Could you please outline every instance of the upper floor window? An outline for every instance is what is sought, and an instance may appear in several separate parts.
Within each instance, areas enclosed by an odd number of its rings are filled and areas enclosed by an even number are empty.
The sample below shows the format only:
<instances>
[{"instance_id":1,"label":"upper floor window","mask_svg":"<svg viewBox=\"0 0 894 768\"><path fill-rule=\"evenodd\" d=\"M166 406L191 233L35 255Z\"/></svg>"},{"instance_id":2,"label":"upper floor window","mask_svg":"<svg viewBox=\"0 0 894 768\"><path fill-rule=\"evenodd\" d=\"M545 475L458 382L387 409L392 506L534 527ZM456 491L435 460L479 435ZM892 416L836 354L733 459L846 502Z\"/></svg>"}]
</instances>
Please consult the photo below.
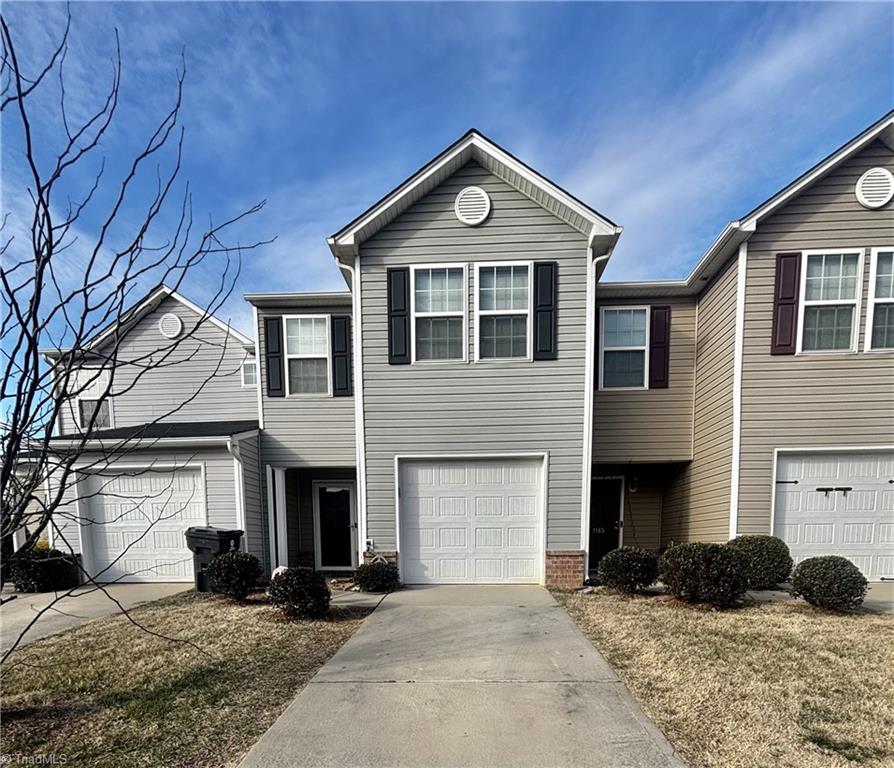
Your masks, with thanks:
<instances>
[{"instance_id":1,"label":"upper floor window","mask_svg":"<svg viewBox=\"0 0 894 768\"><path fill-rule=\"evenodd\" d=\"M430 267L413 267L412 272L412 326L413 340L412 345L414 361L448 360L465 360L465 289L466 283L464 266L434 266Z\"/></svg>"},{"instance_id":2,"label":"upper floor window","mask_svg":"<svg viewBox=\"0 0 894 768\"><path fill-rule=\"evenodd\" d=\"M254 359L243 361L241 368L241 383L242 387L255 387L257 382L257 370L256 363Z\"/></svg>"},{"instance_id":3,"label":"upper floor window","mask_svg":"<svg viewBox=\"0 0 894 768\"><path fill-rule=\"evenodd\" d=\"M476 265L477 304L477 359L508 358L530 358L531 281L529 264L509 264L505 265Z\"/></svg>"},{"instance_id":4,"label":"upper floor window","mask_svg":"<svg viewBox=\"0 0 894 768\"><path fill-rule=\"evenodd\" d=\"M860 252L824 251L820 252L805 252L802 284L802 310L800 344L800 351L844 351L856 349L857 326L861 256Z\"/></svg>"},{"instance_id":5,"label":"upper floor window","mask_svg":"<svg viewBox=\"0 0 894 768\"><path fill-rule=\"evenodd\" d=\"M869 301L867 312L867 350L894 349L894 248L873 248L870 275Z\"/></svg>"},{"instance_id":6,"label":"upper floor window","mask_svg":"<svg viewBox=\"0 0 894 768\"><path fill-rule=\"evenodd\" d=\"M78 424L81 429L86 429L91 427L96 430L108 428L112 426L109 392L110 376L109 371L92 368L84 368L72 374L72 382L76 405Z\"/></svg>"},{"instance_id":7,"label":"upper floor window","mask_svg":"<svg viewBox=\"0 0 894 768\"><path fill-rule=\"evenodd\" d=\"M601 332L599 369L600 389L645 389L648 381L648 357L647 352L649 343L648 332L649 307L609 307L602 309L600 326Z\"/></svg>"},{"instance_id":8,"label":"upper floor window","mask_svg":"<svg viewBox=\"0 0 894 768\"><path fill-rule=\"evenodd\" d=\"M329 394L329 324L326 316L291 316L284 318L286 343L285 344L287 394Z\"/></svg>"}]
</instances>

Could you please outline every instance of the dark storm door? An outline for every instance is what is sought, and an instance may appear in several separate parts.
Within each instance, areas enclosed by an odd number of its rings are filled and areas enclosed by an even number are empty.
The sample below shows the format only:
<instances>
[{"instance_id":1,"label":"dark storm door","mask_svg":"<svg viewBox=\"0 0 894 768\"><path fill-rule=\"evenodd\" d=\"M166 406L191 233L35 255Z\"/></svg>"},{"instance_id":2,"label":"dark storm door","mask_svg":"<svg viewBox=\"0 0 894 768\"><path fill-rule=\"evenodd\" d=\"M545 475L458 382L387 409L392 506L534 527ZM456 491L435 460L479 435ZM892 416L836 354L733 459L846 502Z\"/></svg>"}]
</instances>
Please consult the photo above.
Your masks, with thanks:
<instances>
[{"instance_id":1,"label":"dark storm door","mask_svg":"<svg viewBox=\"0 0 894 768\"><path fill-rule=\"evenodd\" d=\"M355 530L352 493L352 487L320 484L315 486L315 506L317 514L317 568L325 570L352 570L355 566Z\"/></svg>"},{"instance_id":2,"label":"dark storm door","mask_svg":"<svg viewBox=\"0 0 894 768\"><path fill-rule=\"evenodd\" d=\"M623 486L624 478L592 478L589 547L589 571L595 571L599 561L606 553L618 547L620 542L621 512Z\"/></svg>"}]
</instances>

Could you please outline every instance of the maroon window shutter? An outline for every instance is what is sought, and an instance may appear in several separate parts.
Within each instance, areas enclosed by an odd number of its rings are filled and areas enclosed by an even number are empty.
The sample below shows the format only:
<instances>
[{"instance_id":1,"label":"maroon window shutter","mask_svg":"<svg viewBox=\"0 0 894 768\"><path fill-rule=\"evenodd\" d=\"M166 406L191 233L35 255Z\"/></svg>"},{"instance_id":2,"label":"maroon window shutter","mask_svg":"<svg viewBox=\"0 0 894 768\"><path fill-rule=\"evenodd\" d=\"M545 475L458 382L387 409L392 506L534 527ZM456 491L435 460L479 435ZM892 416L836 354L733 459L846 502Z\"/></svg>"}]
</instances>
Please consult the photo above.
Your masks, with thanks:
<instances>
[{"instance_id":1,"label":"maroon window shutter","mask_svg":"<svg viewBox=\"0 0 894 768\"><path fill-rule=\"evenodd\" d=\"M796 341L800 282L801 252L795 253L781 253L776 255L776 265L771 350L771 355L791 355L796 353Z\"/></svg>"},{"instance_id":2,"label":"maroon window shutter","mask_svg":"<svg viewBox=\"0 0 894 768\"><path fill-rule=\"evenodd\" d=\"M670 306L652 306L650 314L649 375L649 389L669 388L669 357L670 345L671 311Z\"/></svg>"}]
</instances>

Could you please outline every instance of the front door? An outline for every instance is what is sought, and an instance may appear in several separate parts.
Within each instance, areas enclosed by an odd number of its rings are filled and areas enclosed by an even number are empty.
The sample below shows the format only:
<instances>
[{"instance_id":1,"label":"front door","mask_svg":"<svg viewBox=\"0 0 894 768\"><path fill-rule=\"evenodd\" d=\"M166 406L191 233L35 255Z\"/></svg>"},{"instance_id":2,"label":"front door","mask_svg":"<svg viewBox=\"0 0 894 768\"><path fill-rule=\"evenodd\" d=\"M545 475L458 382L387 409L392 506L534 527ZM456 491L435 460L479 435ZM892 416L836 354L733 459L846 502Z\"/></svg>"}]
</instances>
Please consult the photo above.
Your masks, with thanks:
<instances>
[{"instance_id":1,"label":"front door","mask_svg":"<svg viewBox=\"0 0 894 768\"><path fill-rule=\"evenodd\" d=\"M592 478L589 547L589 571L594 573L601 558L608 552L618 547L620 543L621 515L621 508L624 478Z\"/></svg>"},{"instance_id":2,"label":"front door","mask_svg":"<svg viewBox=\"0 0 894 768\"><path fill-rule=\"evenodd\" d=\"M351 486L314 483L314 497L316 532L316 568L323 570L353 570L356 566L355 526L354 517L353 490Z\"/></svg>"}]
</instances>

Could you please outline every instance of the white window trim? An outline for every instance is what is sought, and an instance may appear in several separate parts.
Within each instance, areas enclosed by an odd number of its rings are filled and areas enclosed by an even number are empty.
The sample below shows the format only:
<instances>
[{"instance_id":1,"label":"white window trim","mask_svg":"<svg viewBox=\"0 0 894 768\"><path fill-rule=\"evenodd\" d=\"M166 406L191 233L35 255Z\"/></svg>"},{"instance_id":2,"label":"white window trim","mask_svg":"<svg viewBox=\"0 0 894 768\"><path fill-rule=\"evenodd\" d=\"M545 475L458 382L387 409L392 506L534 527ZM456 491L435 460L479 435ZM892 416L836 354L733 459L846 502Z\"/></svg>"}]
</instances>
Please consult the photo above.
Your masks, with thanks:
<instances>
[{"instance_id":1,"label":"white window trim","mask_svg":"<svg viewBox=\"0 0 894 768\"><path fill-rule=\"evenodd\" d=\"M252 357L243 361L240 367L241 385L244 388L255 388L257 385L258 368L256 359ZM255 369L255 384L250 384L246 383L245 376L245 365L252 365Z\"/></svg>"},{"instance_id":2,"label":"white window trim","mask_svg":"<svg viewBox=\"0 0 894 768\"><path fill-rule=\"evenodd\" d=\"M649 359L650 339L651 305L611 305L600 308L599 342L599 379L598 386L600 391L613 392L649 390ZM631 387L604 387L604 349L605 312L618 310L644 310L646 315L645 332L645 346L609 347L610 351L644 351L644 364L643 385Z\"/></svg>"},{"instance_id":3,"label":"white window trim","mask_svg":"<svg viewBox=\"0 0 894 768\"><path fill-rule=\"evenodd\" d=\"M286 397L309 398L332 397L332 379L331 372L332 368L330 331L331 321L331 315L292 314L283 316L282 321L284 370L285 380ZM322 355L298 354L288 354L288 345L287 322L292 319L324 319L326 338L326 353L325 358L327 362L326 374L327 390L323 392L292 393L290 390L289 359L323 359Z\"/></svg>"},{"instance_id":4,"label":"white window trim","mask_svg":"<svg viewBox=\"0 0 894 768\"><path fill-rule=\"evenodd\" d=\"M410 267L411 278L410 285L410 330L411 364L419 364L423 365L468 362L468 263L437 263L431 264L414 265ZM435 269L462 269L463 297L463 310L432 312L417 312L415 304L415 294L416 272ZM462 351L462 358L456 358L425 360L416 360L416 322L417 317L421 318L452 317L461 317L463 324Z\"/></svg>"},{"instance_id":5,"label":"white window trim","mask_svg":"<svg viewBox=\"0 0 894 768\"><path fill-rule=\"evenodd\" d=\"M894 246L871 248L867 304L866 323L864 333L864 352L893 352L894 348L886 347L876 348L872 346L872 333L875 303L888 304L894 304L894 298L877 298L875 294L876 290L876 282L878 257L880 253L894 252Z\"/></svg>"},{"instance_id":6,"label":"white window trim","mask_svg":"<svg viewBox=\"0 0 894 768\"><path fill-rule=\"evenodd\" d=\"M533 261L506 261L504 262L482 262L474 264L474 324L475 328L474 351L474 361L484 363L495 362L499 363L508 362L531 362L533 358L533 328L532 324L533 312ZM526 267L528 271L528 288L527 307L523 310L481 310L480 305L480 269L495 267ZM480 317L485 316L505 316L507 315L526 315L526 355L522 357L495 357L481 358L480 353Z\"/></svg>"},{"instance_id":7,"label":"white window trim","mask_svg":"<svg viewBox=\"0 0 894 768\"><path fill-rule=\"evenodd\" d=\"M831 355L857 352L860 323L860 311L862 304L862 293L864 273L864 248L832 248L803 251L801 257L798 305L798 322L796 355ZM854 313L851 332L851 344L847 349L829 350L803 350L804 317L806 301L805 297L808 259L810 256L833 255L837 254L852 255L858 255L858 262L855 298L851 300L813 300L809 301L809 306L836 306L853 305Z\"/></svg>"},{"instance_id":8,"label":"white window trim","mask_svg":"<svg viewBox=\"0 0 894 768\"><path fill-rule=\"evenodd\" d=\"M80 403L82 400L89 401L93 401L103 399L99 398L81 397L79 394L74 397L73 418L76 428L83 431L87 427L81 423ZM111 382L108 391L104 401L108 404L109 416L109 427L99 427L98 430L107 429L115 429L115 423L113 401L111 394ZM97 371L101 372L107 369L86 367L84 368L79 368L77 372L84 371ZM108 376L112 377L110 371ZM79 391L82 387L78 387Z\"/></svg>"}]
</instances>

